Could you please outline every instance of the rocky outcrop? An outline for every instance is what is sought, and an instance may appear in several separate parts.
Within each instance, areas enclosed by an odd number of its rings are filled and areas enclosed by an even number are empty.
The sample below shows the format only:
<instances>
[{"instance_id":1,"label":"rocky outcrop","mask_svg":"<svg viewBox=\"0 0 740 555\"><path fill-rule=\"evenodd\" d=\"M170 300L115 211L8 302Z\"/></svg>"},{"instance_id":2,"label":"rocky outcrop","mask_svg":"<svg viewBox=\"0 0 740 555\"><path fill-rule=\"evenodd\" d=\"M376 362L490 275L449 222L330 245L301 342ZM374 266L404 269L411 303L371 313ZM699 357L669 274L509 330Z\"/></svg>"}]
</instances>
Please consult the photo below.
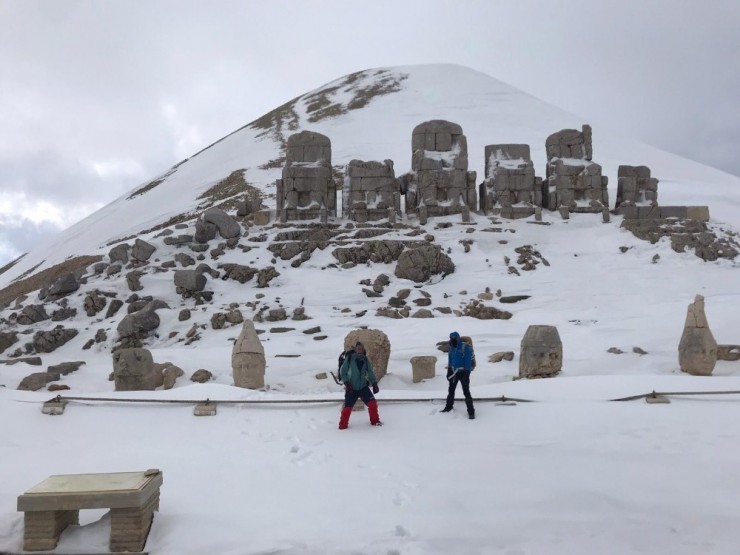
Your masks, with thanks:
<instances>
[{"instance_id":1,"label":"rocky outcrop","mask_svg":"<svg viewBox=\"0 0 740 555\"><path fill-rule=\"evenodd\" d=\"M353 348L358 341L362 342L365 347L366 353L372 364L378 381L387 373L391 350L391 344L386 334L379 330L375 329L355 329L348 334L344 340L344 351Z\"/></svg>"},{"instance_id":2,"label":"rocky outcrop","mask_svg":"<svg viewBox=\"0 0 740 555\"><path fill-rule=\"evenodd\" d=\"M265 384L264 380L266 364L264 349L257 334L252 321L246 320L243 325L241 333L232 350L232 371L235 386L252 389L258 389L263 388Z\"/></svg>"},{"instance_id":3,"label":"rocky outcrop","mask_svg":"<svg viewBox=\"0 0 740 555\"><path fill-rule=\"evenodd\" d=\"M512 313L498 309L494 307L485 305L482 301L476 299L470 302L463 310L463 315L483 320L494 319L500 319L507 320L512 317Z\"/></svg>"},{"instance_id":4,"label":"rocky outcrop","mask_svg":"<svg viewBox=\"0 0 740 555\"><path fill-rule=\"evenodd\" d=\"M563 346L557 328L549 325L530 325L527 330L522 340L519 364L519 378L537 378L553 376L561 371L563 360Z\"/></svg>"},{"instance_id":5,"label":"rocky outcrop","mask_svg":"<svg viewBox=\"0 0 740 555\"><path fill-rule=\"evenodd\" d=\"M426 281L433 275L446 275L454 272L455 266L451 259L439 247L432 245L423 245L417 248L406 250L399 256L395 271L396 277L413 281L419 283Z\"/></svg>"},{"instance_id":6,"label":"rocky outcrop","mask_svg":"<svg viewBox=\"0 0 740 555\"><path fill-rule=\"evenodd\" d=\"M129 391L152 390L156 389L156 377L154 363L151 353L147 349L135 348L117 350L113 355L113 365L114 369L113 373L116 391Z\"/></svg>"},{"instance_id":7,"label":"rocky outcrop","mask_svg":"<svg viewBox=\"0 0 740 555\"><path fill-rule=\"evenodd\" d=\"M218 267L223 269L227 278L235 280L243 284L250 280L258 273L257 269L252 267L238 264L230 264L222 264Z\"/></svg>"},{"instance_id":8,"label":"rocky outcrop","mask_svg":"<svg viewBox=\"0 0 740 555\"><path fill-rule=\"evenodd\" d=\"M60 326L50 331L39 331L34 335L32 344L37 353L48 353L52 352L66 343L78 335L78 330L65 328Z\"/></svg>"},{"instance_id":9,"label":"rocky outcrop","mask_svg":"<svg viewBox=\"0 0 740 555\"><path fill-rule=\"evenodd\" d=\"M697 295L693 303L689 304L684 329L679 345L679 363L682 371L692 375L705 376L711 375L717 360L717 344L709 327L705 312L703 296Z\"/></svg>"}]
</instances>

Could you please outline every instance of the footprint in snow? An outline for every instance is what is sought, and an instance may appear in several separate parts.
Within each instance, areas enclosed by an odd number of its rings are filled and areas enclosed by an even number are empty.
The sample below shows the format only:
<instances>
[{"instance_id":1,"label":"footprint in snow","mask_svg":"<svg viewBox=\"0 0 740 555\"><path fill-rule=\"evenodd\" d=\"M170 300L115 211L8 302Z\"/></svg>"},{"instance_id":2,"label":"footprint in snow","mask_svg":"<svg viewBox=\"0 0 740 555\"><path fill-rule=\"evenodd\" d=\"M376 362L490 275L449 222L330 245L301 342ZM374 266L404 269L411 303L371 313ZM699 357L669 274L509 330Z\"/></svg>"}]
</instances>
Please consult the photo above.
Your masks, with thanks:
<instances>
[{"instance_id":1,"label":"footprint in snow","mask_svg":"<svg viewBox=\"0 0 740 555\"><path fill-rule=\"evenodd\" d=\"M410 533L406 528L401 525L396 525L395 530L395 536L400 537L405 537L410 535Z\"/></svg>"}]
</instances>

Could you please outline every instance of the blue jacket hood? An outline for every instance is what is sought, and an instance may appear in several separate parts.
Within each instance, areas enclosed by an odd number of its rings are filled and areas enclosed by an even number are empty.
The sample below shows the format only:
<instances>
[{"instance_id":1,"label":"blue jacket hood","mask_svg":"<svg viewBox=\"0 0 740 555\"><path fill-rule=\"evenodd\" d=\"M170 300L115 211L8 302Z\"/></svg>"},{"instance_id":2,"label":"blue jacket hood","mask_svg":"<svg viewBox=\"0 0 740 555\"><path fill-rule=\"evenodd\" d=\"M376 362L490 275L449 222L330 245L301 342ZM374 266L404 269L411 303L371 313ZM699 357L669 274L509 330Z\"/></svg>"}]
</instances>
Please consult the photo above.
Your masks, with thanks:
<instances>
[{"instance_id":1,"label":"blue jacket hood","mask_svg":"<svg viewBox=\"0 0 740 555\"><path fill-rule=\"evenodd\" d=\"M454 331L449 334L450 339L457 338L455 339L460 339L460 337L461 337L459 333L455 331Z\"/></svg>"}]
</instances>

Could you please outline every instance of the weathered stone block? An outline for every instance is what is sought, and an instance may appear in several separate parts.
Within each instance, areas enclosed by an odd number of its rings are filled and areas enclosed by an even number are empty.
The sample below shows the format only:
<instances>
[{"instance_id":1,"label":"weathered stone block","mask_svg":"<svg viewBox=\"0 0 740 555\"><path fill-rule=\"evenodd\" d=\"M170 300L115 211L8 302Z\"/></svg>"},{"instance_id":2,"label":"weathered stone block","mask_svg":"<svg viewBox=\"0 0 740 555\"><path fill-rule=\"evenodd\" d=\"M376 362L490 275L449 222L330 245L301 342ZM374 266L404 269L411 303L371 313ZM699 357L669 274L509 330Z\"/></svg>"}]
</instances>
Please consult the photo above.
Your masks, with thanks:
<instances>
[{"instance_id":1,"label":"weathered stone block","mask_svg":"<svg viewBox=\"0 0 740 555\"><path fill-rule=\"evenodd\" d=\"M232 350L232 371L235 386L252 389L261 389L266 385L264 380L266 365L264 350L251 320L246 320L243 325L241 333Z\"/></svg>"},{"instance_id":2,"label":"weathered stone block","mask_svg":"<svg viewBox=\"0 0 740 555\"><path fill-rule=\"evenodd\" d=\"M122 349L113 353L113 359L115 391L123 391L155 390L157 381L154 364L151 353L147 349L135 348L130 349Z\"/></svg>"},{"instance_id":3,"label":"weathered stone block","mask_svg":"<svg viewBox=\"0 0 740 555\"><path fill-rule=\"evenodd\" d=\"M693 303L689 304L683 333L679 345L679 364L682 371L694 375L707 376L711 375L717 360L717 344L710 330L705 313L703 296L697 295Z\"/></svg>"},{"instance_id":4,"label":"weathered stone block","mask_svg":"<svg viewBox=\"0 0 740 555\"><path fill-rule=\"evenodd\" d=\"M354 347L359 340L364 345L366 353L372 364L378 381L387 373L391 350L391 344L386 334L379 330L373 329L357 329L350 332L344 339L344 351Z\"/></svg>"},{"instance_id":5,"label":"weathered stone block","mask_svg":"<svg viewBox=\"0 0 740 555\"><path fill-rule=\"evenodd\" d=\"M519 369L519 378L527 378L548 377L556 374L561 370L563 361L563 346L556 327L545 325L530 325L522 339Z\"/></svg>"},{"instance_id":6,"label":"weathered stone block","mask_svg":"<svg viewBox=\"0 0 740 555\"><path fill-rule=\"evenodd\" d=\"M435 366L438 358L434 356L415 356L410 359L412 370L412 379L413 383L418 383L425 379L431 379L435 377Z\"/></svg>"}]
</instances>

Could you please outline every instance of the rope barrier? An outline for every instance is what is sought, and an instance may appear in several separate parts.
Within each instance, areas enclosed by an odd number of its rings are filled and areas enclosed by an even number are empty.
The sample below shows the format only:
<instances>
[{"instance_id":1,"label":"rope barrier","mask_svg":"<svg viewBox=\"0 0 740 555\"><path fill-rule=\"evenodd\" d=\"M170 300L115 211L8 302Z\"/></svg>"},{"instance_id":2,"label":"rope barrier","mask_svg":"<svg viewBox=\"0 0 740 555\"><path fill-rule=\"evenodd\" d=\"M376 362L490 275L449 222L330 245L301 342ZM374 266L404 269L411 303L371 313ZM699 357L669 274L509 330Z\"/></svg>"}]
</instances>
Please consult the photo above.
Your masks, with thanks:
<instances>
[{"instance_id":1,"label":"rope barrier","mask_svg":"<svg viewBox=\"0 0 740 555\"><path fill-rule=\"evenodd\" d=\"M654 398L658 396L666 397L669 396L690 396L713 395L740 395L740 390L729 390L725 391L705 391L683 392L659 392L653 391L650 393L630 396L621 398L613 399L610 401L631 401L649 397Z\"/></svg>"},{"instance_id":2,"label":"rope barrier","mask_svg":"<svg viewBox=\"0 0 740 555\"><path fill-rule=\"evenodd\" d=\"M214 400L209 398L200 400L164 399L138 399L95 397L67 396L58 395L49 401L54 402L69 402L74 401L126 403L157 404L214 404L255 405L282 404L312 404L335 403L343 402L342 398L332 399L252 399L230 400ZM376 399L381 403L401 403L446 401L446 398L432 397L428 398L408 398L386 399ZM488 397L474 398L474 402L534 402L531 400L500 396L496 397ZM461 401L465 399L455 399Z\"/></svg>"}]
</instances>

